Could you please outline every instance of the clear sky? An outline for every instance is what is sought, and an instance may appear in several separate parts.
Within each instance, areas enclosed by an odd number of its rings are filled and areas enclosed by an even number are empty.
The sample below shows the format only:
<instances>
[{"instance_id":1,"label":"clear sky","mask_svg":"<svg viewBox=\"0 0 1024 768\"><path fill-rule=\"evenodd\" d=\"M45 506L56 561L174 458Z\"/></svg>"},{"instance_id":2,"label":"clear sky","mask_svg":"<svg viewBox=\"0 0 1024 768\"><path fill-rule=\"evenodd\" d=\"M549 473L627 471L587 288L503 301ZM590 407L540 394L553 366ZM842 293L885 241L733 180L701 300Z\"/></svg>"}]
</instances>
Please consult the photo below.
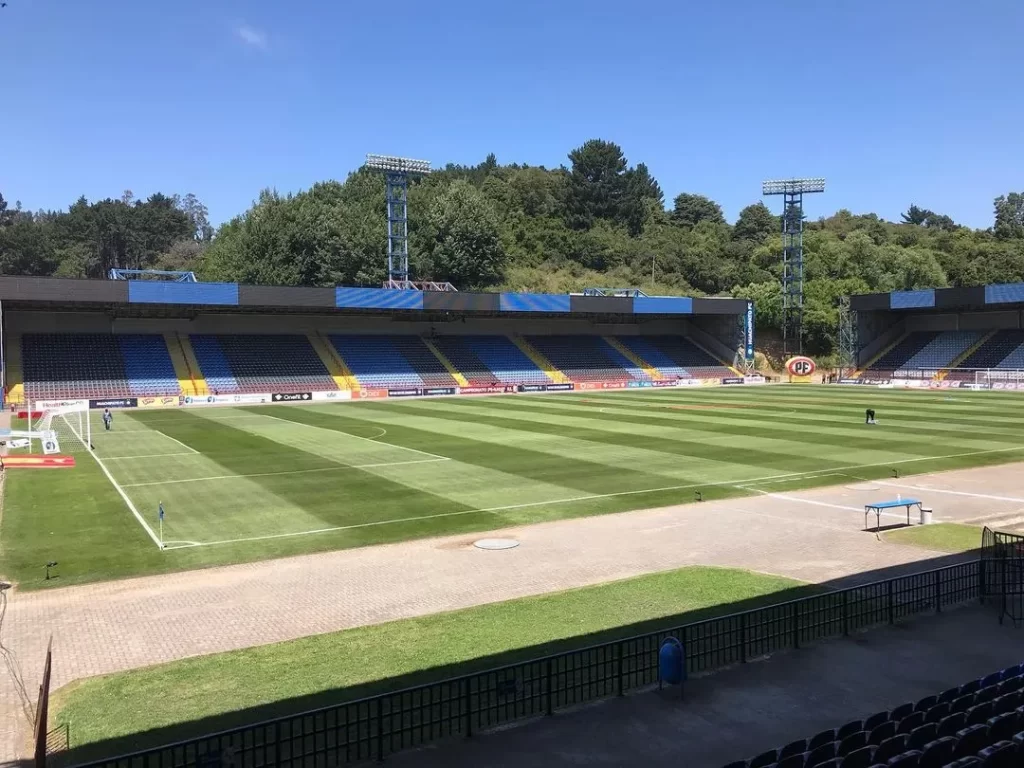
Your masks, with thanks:
<instances>
[{"instance_id":1,"label":"clear sky","mask_svg":"<svg viewBox=\"0 0 1024 768\"><path fill-rule=\"evenodd\" d=\"M471 165L493 151L500 161L558 166L572 148L593 137L622 144L630 163L646 162L670 199L682 191L705 194L722 203L728 218L759 197L762 178L825 175L829 190L807 201L811 218L843 207L895 219L912 203L949 215L963 224L988 227L995 195L1024 189L1024 98L1021 93L1024 8L1022 0L701 0L432 0L9 0L0 11L0 193L30 209L67 207L75 198L195 192L207 205L216 224L244 210L264 186L294 192L322 179L343 178L371 151Z\"/></svg>"}]
</instances>

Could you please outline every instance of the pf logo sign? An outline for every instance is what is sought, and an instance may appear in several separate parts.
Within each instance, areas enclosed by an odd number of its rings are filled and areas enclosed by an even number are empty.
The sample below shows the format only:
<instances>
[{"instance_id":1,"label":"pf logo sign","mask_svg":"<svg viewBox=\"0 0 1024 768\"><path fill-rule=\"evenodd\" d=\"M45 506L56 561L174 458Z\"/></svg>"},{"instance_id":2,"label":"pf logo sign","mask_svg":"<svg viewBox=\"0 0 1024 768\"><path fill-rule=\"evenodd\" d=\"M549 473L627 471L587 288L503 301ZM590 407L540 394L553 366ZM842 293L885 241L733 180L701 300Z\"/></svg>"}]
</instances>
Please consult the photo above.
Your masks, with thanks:
<instances>
[{"instance_id":1,"label":"pf logo sign","mask_svg":"<svg viewBox=\"0 0 1024 768\"><path fill-rule=\"evenodd\" d=\"M808 377L812 375L816 369L816 364L811 358L803 356L797 356L789 359L786 363L786 368L789 374L794 377Z\"/></svg>"}]
</instances>

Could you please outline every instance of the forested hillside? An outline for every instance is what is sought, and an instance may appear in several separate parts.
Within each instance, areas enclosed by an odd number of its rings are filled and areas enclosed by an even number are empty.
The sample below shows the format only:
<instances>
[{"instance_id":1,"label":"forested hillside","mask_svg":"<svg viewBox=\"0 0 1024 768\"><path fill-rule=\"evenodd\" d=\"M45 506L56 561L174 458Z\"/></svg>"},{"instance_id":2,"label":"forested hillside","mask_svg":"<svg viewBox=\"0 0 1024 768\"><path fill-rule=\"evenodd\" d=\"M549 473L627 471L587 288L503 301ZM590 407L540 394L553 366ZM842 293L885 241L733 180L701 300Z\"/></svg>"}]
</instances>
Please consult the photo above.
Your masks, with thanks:
<instances>
[{"instance_id":1,"label":"forested hillside","mask_svg":"<svg viewBox=\"0 0 1024 768\"><path fill-rule=\"evenodd\" d=\"M679 195L667 205L662 190L643 162L631 166L617 144L593 139L569 153L566 168L501 165L493 155L475 167L450 166L414 183L410 190L410 259L414 279L449 280L461 289L564 292L589 286L639 287L652 294L722 294L755 298L761 328L779 326L780 218L758 201L746 207L730 225L716 202L693 192ZM0 269L5 274L103 277L110 267L192 269L203 279L286 285L378 285L385 277L386 238L384 180L380 174L359 169L342 182L328 180L292 196L264 190L251 208L213 231L204 205L193 195L154 195L144 201L124 196L91 203L81 198L64 211L29 212L0 198ZM824 354L833 348L839 296L848 293L1024 281L1024 193L1013 192L995 199L992 227L981 231L959 226L948 216L910 205L900 222L887 222L872 214L855 215L845 210L805 225L807 349ZM17 190L7 190L9 200L17 199Z\"/></svg>"}]
</instances>

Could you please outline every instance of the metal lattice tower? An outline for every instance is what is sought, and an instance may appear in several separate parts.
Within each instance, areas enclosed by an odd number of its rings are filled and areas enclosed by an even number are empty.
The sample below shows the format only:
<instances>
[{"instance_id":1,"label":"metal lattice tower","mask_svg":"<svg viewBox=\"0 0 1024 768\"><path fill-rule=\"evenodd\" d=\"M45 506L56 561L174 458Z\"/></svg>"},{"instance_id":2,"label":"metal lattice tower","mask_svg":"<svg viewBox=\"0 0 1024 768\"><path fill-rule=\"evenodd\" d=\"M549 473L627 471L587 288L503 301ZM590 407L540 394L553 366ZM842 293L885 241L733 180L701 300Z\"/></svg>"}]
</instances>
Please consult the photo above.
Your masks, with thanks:
<instances>
[{"instance_id":1,"label":"metal lattice tower","mask_svg":"<svg viewBox=\"0 0 1024 768\"><path fill-rule=\"evenodd\" d=\"M794 351L802 354L804 289L803 232L803 195L809 193L820 193L825 191L825 180L821 178L797 179L766 181L762 183L762 195L781 195L785 198L782 218L783 262L782 290L783 294L783 339L784 351L787 355Z\"/></svg>"},{"instance_id":2,"label":"metal lattice tower","mask_svg":"<svg viewBox=\"0 0 1024 768\"><path fill-rule=\"evenodd\" d=\"M839 355L843 378L849 377L858 367L858 346L857 312L851 309L849 296L842 296L839 302Z\"/></svg>"},{"instance_id":3,"label":"metal lattice tower","mask_svg":"<svg viewBox=\"0 0 1024 768\"><path fill-rule=\"evenodd\" d=\"M408 159L400 157L368 154L366 160L366 167L384 172L386 176L386 190L388 229L388 278L383 287L404 289L411 288L409 275L408 226L408 185L409 177L429 174L431 170L429 161Z\"/></svg>"}]
</instances>

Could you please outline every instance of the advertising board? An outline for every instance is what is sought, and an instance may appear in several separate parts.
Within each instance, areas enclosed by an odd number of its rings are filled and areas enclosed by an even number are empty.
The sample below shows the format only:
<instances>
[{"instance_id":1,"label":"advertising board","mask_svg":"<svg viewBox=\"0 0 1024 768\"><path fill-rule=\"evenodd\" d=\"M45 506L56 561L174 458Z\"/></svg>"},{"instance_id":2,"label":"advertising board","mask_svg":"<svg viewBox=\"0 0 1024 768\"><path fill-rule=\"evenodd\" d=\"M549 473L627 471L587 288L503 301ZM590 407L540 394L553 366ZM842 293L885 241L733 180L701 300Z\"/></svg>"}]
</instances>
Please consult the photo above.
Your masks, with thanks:
<instances>
[{"instance_id":1,"label":"advertising board","mask_svg":"<svg viewBox=\"0 0 1024 768\"><path fill-rule=\"evenodd\" d=\"M351 400L353 393L349 390L336 390L338 391L315 392L312 393L312 400L317 402L322 401L334 401Z\"/></svg>"},{"instance_id":2,"label":"advertising board","mask_svg":"<svg viewBox=\"0 0 1024 768\"><path fill-rule=\"evenodd\" d=\"M130 397L132 398L120 398L92 399L88 401L90 409L121 408L136 408L138 403L138 398Z\"/></svg>"}]
</instances>

